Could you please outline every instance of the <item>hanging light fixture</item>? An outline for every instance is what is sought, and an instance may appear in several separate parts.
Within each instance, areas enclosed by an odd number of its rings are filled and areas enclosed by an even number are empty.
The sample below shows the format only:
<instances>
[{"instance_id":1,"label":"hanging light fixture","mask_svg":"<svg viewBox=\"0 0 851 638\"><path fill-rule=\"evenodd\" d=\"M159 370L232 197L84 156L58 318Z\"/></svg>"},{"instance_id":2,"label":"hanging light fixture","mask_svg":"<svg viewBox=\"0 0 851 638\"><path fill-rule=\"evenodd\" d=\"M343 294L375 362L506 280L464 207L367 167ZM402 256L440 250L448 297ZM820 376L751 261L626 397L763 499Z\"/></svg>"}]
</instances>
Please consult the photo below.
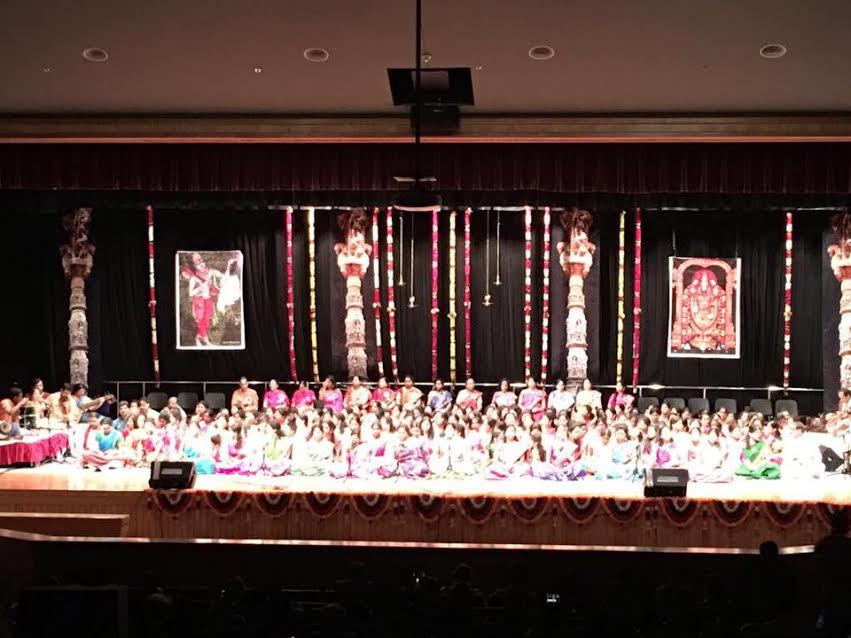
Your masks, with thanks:
<instances>
[{"instance_id":1,"label":"hanging light fixture","mask_svg":"<svg viewBox=\"0 0 851 638\"><path fill-rule=\"evenodd\" d=\"M483 304L486 308L492 305L490 290L490 213L490 209L488 209L486 213L486 287Z\"/></svg>"},{"instance_id":2,"label":"hanging light fixture","mask_svg":"<svg viewBox=\"0 0 851 638\"><path fill-rule=\"evenodd\" d=\"M413 228L411 228L410 237L410 246L409 269L410 295L408 304L408 308L412 309L416 307L416 302L414 278L413 274L414 264L414 237Z\"/></svg>"},{"instance_id":3,"label":"hanging light fixture","mask_svg":"<svg viewBox=\"0 0 851 638\"><path fill-rule=\"evenodd\" d=\"M496 233L496 277L494 283L495 286L501 286L500 269L500 245L501 223L501 211L497 210Z\"/></svg>"},{"instance_id":4,"label":"hanging light fixture","mask_svg":"<svg viewBox=\"0 0 851 638\"><path fill-rule=\"evenodd\" d=\"M404 279L404 214L400 212L399 218L400 222L399 241L400 252L399 259L399 270L400 274L397 282L400 287L404 287L406 283Z\"/></svg>"}]
</instances>

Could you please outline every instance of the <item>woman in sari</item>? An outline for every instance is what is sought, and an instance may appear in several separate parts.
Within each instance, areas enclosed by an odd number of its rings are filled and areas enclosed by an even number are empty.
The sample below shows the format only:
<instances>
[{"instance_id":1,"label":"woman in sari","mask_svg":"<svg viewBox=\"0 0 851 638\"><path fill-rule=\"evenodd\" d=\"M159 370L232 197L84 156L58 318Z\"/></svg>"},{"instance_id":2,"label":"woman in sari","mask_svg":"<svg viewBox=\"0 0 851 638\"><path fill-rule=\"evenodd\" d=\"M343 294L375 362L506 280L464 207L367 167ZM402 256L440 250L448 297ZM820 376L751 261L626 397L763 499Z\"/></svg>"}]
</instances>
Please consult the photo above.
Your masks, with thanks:
<instances>
[{"instance_id":1,"label":"woman in sari","mask_svg":"<svg viewBox=\"0 0 851 638\"><path fill-rule=\"evenodd\" d=\"M333 461L334 445L325 436L319 424L314 424L310 431L310 437L305 446L303 455L292 465L292 475L309 476L324 476L328 474Z\"/></svg>"},{"instance_id":2,"label":"woman in sari","mask_svg":"<svg viewBox=\"0 0 851 638\"><path fill-rule=\"evenodd\" d=\"M386 377L382 375L378 380L377 387L372 391L371 398L373 405L377 405L386 411L391 411L396 404L396 392L388 385Z\"/></svg>"},{"instance_id":3,"label":"woman in sari","mask_svg":"<svg viewBox=\"0 0 851 638\"><path fill-rule=\"evenodd\" d=\"M505 430L505 441L497 445L494 450L494 458L487 470L485 478L490 479L504 479L530 475L531 467L526 461L526 457L529 447L525 442L518 439L515 426L508 426Z\"/></svg>"},{"instance_id":4,"label":"woman in sari","mask_svg":"<svg viewBox=\"0 0 851 638\"><path fill-rule=\"evenodd\" d=\"M397 473L400 477L412 479L428 477L429 469L424 441L420 434L419 427L415 424L411 426L402 426L397 431L399 443L396 449Z\"/></svg>"},{"instance_id":5,"label":"woman in sari","mask_svg":"<svg viewBox=\"0 0 851 638\"><path fill-rule=\"evenodd\" d=\"M511 388L508 379L503 378L500 382L498 390L493 394L491 404L499 408L509 408L515 406L517 403L517 396Z\"/></svg>"},{"instance_id":6,"label":"woman in sari","mask_svg":"<svg viewBox=\"0 0 851 638\"><path fill-rule=\"evenodd\" d=\"M763 438L762 428L755 424L750 427L748 434L748 442L743 454L742 463L736 471L736 475L756 479L780 479L780 466L770 461L771 453L770 447Z\"/></svg>"},{"instance_id":7,"label":"woman in sari","mask_svg":"<svg viewBox=\"0 0 851 638\"><path fill-rule=\"evenodd\" d=\"M307 382L303 380L299 382L298 387L294 393L292 399L292 406L298 410L300 410L312 408L316 400L316 396L313 390L310 390Z\"/></svg>"},{"instance_id":8,"label":"woman in sari","mask_svg":"<svg viewBox=\"0 0 851 638\"><path fill-rule=\"evenodd\" d=\"M329 376L324 380L319 392L318 398L322 403L325 408L337 414L343 411L343 396L341 391L337 388L333 377Z\"/></svg>"},{"instance_id":9,"label":"woman in sari","mask_svg":"<svg viewBox=\"0 0 851 638\"><path fill-rule=\"evenodd\" d=\"M573 395L570 391L565 389L565 384L562 379L558 379L556 383L556 388L549 394L547 407L554 410L558 413L570 411L574 405L575 399Z\"/></svg>"},{"instance_id":10,"label":"woman in sari","mask_svg":"<svg viewBox=\"0 0 851 638\"><path fill-rule=\"evenodd\" d=\"M521 410L531 412L534 421L539 421L546 409L547 398L546 394L542 389L538 388L535 379L530 376L527 380L527 387L519 393L518 404Z\"/></svg>"},{"instance_id":11,"label":"woman in sari","mask_svg":"<svg viewBox=\"0 0 851 638\"><path fill-rule=\"evenodd\" d=\"M452 396L450 391L444 387L442 379L437 379L427 397L427 405L431 410L433 414L448 412L452 406Z\"/></svg>"},{"instance_id":12,"label":"woman in sari","mask_svg":"<svg viewBox=\"0 0 851 638\"><path fill-rule=\"evenodd\" d=\"M280 407L285 408L289 406L289 400L285 392L280 389L276 379L270 379L268 386L269 386L269 390L266 391L263 398L262 407L267 408L275 409Z\"/></svg>"}]
</instances>

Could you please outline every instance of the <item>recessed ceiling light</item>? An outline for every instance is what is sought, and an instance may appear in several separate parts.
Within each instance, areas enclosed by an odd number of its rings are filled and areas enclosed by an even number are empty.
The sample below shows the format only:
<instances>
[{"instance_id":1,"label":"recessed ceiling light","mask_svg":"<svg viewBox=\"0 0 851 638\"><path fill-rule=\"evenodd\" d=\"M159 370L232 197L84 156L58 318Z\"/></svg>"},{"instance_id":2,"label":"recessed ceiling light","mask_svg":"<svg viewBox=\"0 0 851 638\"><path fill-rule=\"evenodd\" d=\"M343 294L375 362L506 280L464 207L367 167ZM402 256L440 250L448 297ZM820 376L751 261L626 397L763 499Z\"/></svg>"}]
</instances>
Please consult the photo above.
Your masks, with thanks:
<instances>
[{"instance_id":1,"label":"recessed ceiling light","mask_svg":"<svg viewBox=\"0 0 851 638\"><path fill-rule=\"evenodd\" d=\"M46 65L42 67L42 71L45 73L47 73L51 72L51 67L48 65Z\"/></svg>"},{"instance_id":2,"label":"recessed ceiling light","mask_svg":"<svg viewBox=\"0 0 851 638\"><path fill-rule=\"evenodd\" d=\"M787 47L781 44L773 43L771 44L767 44L760 48L760 53L761 57L769 59L776 59L785 56L787 52Z\"/></svg>"},{"instance_id":3,"label":"recessed ceiling light","mask_svg":"<svg viewBox=\"0 0 851 638\"><path fill-rule=\"evenodd\" d=\"M483 66L481 65L476 65L474 68L475 71L481 71L483 70Z\"/></svg>"},{"instance_id":4,"label":"recessed ceiling light","mask_svg":"<svg viewBox=\"0 0 851 638\"><path fill-rule=\"evenodd\" d=\"M85 60L98 63L104 62L110 57L107 51L103 49L95 47L90 47L82 50L82 55Z\"/></svg>"},{"instance_id":5,"label":"recessed ceiling light","mask_svg":"<svg viewBox=\"0 0 851 638\"><path fill-rule=\"evenodd\" d=\"M263 71L262 67L254 67L253 71L254 71L255 74L259 74Z\"/></svg>"},{"instance_id":6,"label":"recessed ceiling light","mask_svg":"<svg viewBox=\"0 0 851 638\"><path fill-rule=\"evenodd\" d=\"M551 59L556 54L552 47L545 45L539 45L531 48L528 53L529 57L535 60L539 61Z\"/></svg>"},{"instance_id":7,"label":"recessed ceiling light","mask_svg":"<svg viewBox=\"0 0 851 638\"><path fill-rule=\"evenodd\" d=\"M303 55L305 59L311 62L323 62L327 61L330 57L330 53L326 50L321 48L309 48L304 51Z\"/></svg>"}]
</instances>

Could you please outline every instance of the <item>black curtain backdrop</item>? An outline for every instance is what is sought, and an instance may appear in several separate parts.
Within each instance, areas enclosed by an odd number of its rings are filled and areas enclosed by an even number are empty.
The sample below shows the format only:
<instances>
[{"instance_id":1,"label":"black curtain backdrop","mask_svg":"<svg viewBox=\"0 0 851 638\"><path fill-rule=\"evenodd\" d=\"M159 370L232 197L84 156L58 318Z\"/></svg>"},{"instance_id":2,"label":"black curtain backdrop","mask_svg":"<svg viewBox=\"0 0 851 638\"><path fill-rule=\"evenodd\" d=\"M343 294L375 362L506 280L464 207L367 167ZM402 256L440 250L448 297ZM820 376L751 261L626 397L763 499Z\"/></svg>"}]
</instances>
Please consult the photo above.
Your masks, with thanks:
<instances>
[{"instance_id":1,"label":"black curtain backdrop","mask_svg":"<svg viewBox=\"0 0 851 638\"><path fill-rule=\"evenodd\" d=\"M641 382L674 385L764 385L782 383L783 212L743 206L737 210L645 211ZM197 207L187 198L180 207L156 209L156 261L161 369L163 379L206 379L230 382L240 375L289 379L284 232L284 212L246 203L233 208ZM60 266L61 219L55 195L44 194L40 206L12 206L1 197L9 228L8 250L16 269L9 311L0 320L9 343L0 374L5 384L22 383L41 375L51 389L67 378L67 285ZM90 322L91 384L97 390L102 379L152 379L147 299L146 216L141 202L134 208L95 207L92 235L97 247L94 269L87 285ZM740 256L742 260L742 358L738 360L667 360L668 262L675 236L678 256ZM246 262L245 290L246 350L209 352L175 350L174 297L174 253L186 249L239 249ZM502 211L501 287L491 286L493 306L482 306L485 284L486 211L476 209L472 215L473 375L487 383L506 376L519 381L523 374L523 211ZM838 288L825 257L825 245L833 242L826 212L796 212L795 239L792 356L792 385L824 388L829 398L835 389ZM395 267L398 281L403 249L406 286L396 286L399 371L425 381L431 377L430 281L431 215L406 213L404 246L399 241L399 213L395 213ZM588 301L590 375L597 383L615 382L618 209L603 195L588 201L595 217L590 236L597 245L594 267L585 284ZM320 373L345 377L344 280L337 269L333 245L341 239L335 211L317 210L317 309ZM306 211L295 210L293 252L297 363L300 376L311 378ZM550 380L564 376L565 283L555 245L563 237L556 210L552 212ZM439 375L448 378L448 213L440 213ZM532 373L540 374L542 210L533 212ZM632 336L633 209L627 210L624 378L630 380ZM457 364L459 380L463 378L463 208L457 209ZM386 208L379 215L385 370L390 373L386 283ZM376 375L371 264L363 286L371 377ZM412 226L415 233L414 285L416 308L406 308L410 290L410 240ZM496 275L495 212L491 212L491 283Z\"/></svg>"}]
</instances>

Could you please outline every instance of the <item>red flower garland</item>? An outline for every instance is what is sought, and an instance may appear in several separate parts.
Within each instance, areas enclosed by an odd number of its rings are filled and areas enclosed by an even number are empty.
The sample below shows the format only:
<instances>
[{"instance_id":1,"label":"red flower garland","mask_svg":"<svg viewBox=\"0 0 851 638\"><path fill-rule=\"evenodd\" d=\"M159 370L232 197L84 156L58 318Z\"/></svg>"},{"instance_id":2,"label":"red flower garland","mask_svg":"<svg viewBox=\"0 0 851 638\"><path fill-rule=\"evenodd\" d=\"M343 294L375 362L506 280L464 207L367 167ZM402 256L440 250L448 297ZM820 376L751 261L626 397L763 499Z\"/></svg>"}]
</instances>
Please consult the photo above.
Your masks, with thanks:
<instances>
[{"instance_id":1,"label":"red flower garland","mask_svg":"<svg viewBox=\"0 0 851 638\"><path fill-rule=\"evenodd\" d=\"M294 283L293 270L293 211L292 207L287 207L285 214L285 226L286 258L287 262L286 267L287 286L286 297L286 306L288 330L289 360L291 379L296 382L298 378L295 345L294 298L293 281Z\"/></svg>"},{"instance_id":2,"label":"red flower garland","mask_svg":"<svg viewBox=\"0 0 851 638\"><path fill-rule=\"evenodd\" d=\"M541 382L544 386L547 382L548 370L549 328L549 318L550 258L550 232L551 216L549 207L545 207L544 212L544 230L543 253L543 292L542 337L541 366Z\"/></svg>"},{"instance_id":3,"label":"red flower garland","mask_svg":"<svg viewBox=\"0 0 851 638\"><path fill-rule=\"evenodd\" d=\"M152 205L147 205L148 243L149 281L149 308L151 332L151 351L154 374L154 379L158 384L160 380L160 368L158 350L157 328L156 315L156 304L155 270L154 261L155 252L154 239L154 211Z\"/></svg>"},{"instance_id":4,"label":"red flower garland","mask_svg":"<svg viewBox=\"0 0 851 638\"><path fill-rule=\"evenodd\" d=\"M437 208L432 211L432 259L431 263L432 267L431 280L431 337L432 355L431 360L432 380L436 379L438 375L438 285L439 263L439 212Z\"/></svg>"},{"instance_id":5,"label":"red flower garland","mask_svg":"<svg viewBox=\"0 0 851 638\"><path fill-rule=\"evenodd\" d=\"M641 226L641 209L636 207L635 214L634 264L634 292L633 313L634 317L633 322L633 366L632 381L633 391L635 391L639 382L640 356L641 280L641 269L642 265L641 256L642 253L641 244L642 231Z\"/></svg>"},{"instance_id":6,"label":"red flower garland","mask_svg":"<svg viewBox=\"0 0 851 638\"><path fill-rule=\"evenodd\" d=\"M463 302L465 317L465 377L469 378L472 374L471 337L471 288L470 284L471 266L471 227L470 223L471 215L471 208L466 208L464 215L464 302Z\"/></svg>"},{"instance_id":7,"label":"red flower garland","mask_svg":"<svg viewBox=\"0 0 851 638\"><path fill-rule=\"evenodd\" d=\"M531 207L526 206L524 215L525 223L525 232L524 237L525 241L524 278L524 349L524 378L531 377L531 255L532 233L532 222Z\"/></svg>"},{"instance_id":8,"label":"red flower garland","mask_svg":"<svg viewBox=\"0 0 851 638\"><path fill-rule=\"evenodd\" d=\"M373 287L373 304L376 335L376 356L378 372L379 376L384 376L383 350L381 328L381 317L380 272L379 243L378 214L379 210L376 206L373 210L372 219Z\"/></svg>"},{"instance_id":9,"label":"red flower garland","mask_svg":"<svg viewBox=\"0 0 851 638\"><path fill-rule=\"evenodd\" d=\"M784 293L784 335L783 358L783 384L784 392L788 390L790 384L791 342L792 294L793 226L793 212L787 212L785 223L785 259L784 266L785 270Z\"/></svg>"},{"instance_id":10,"label":"red flower garland","mask_svg":"<svg viewBox=\"0 0 851 638\"><path fill-rule=\"evenodd\" d=\"M388 305L387 309L389 332L389 345L390 349L392 377L394 382L398 382L399 378L396 341L395 298L394 288L395 288L394 274L393 229L393 211L392 207L388 207L386 214L386 236L387 258L387 291Z\"/></svg>"}]
</instances>

